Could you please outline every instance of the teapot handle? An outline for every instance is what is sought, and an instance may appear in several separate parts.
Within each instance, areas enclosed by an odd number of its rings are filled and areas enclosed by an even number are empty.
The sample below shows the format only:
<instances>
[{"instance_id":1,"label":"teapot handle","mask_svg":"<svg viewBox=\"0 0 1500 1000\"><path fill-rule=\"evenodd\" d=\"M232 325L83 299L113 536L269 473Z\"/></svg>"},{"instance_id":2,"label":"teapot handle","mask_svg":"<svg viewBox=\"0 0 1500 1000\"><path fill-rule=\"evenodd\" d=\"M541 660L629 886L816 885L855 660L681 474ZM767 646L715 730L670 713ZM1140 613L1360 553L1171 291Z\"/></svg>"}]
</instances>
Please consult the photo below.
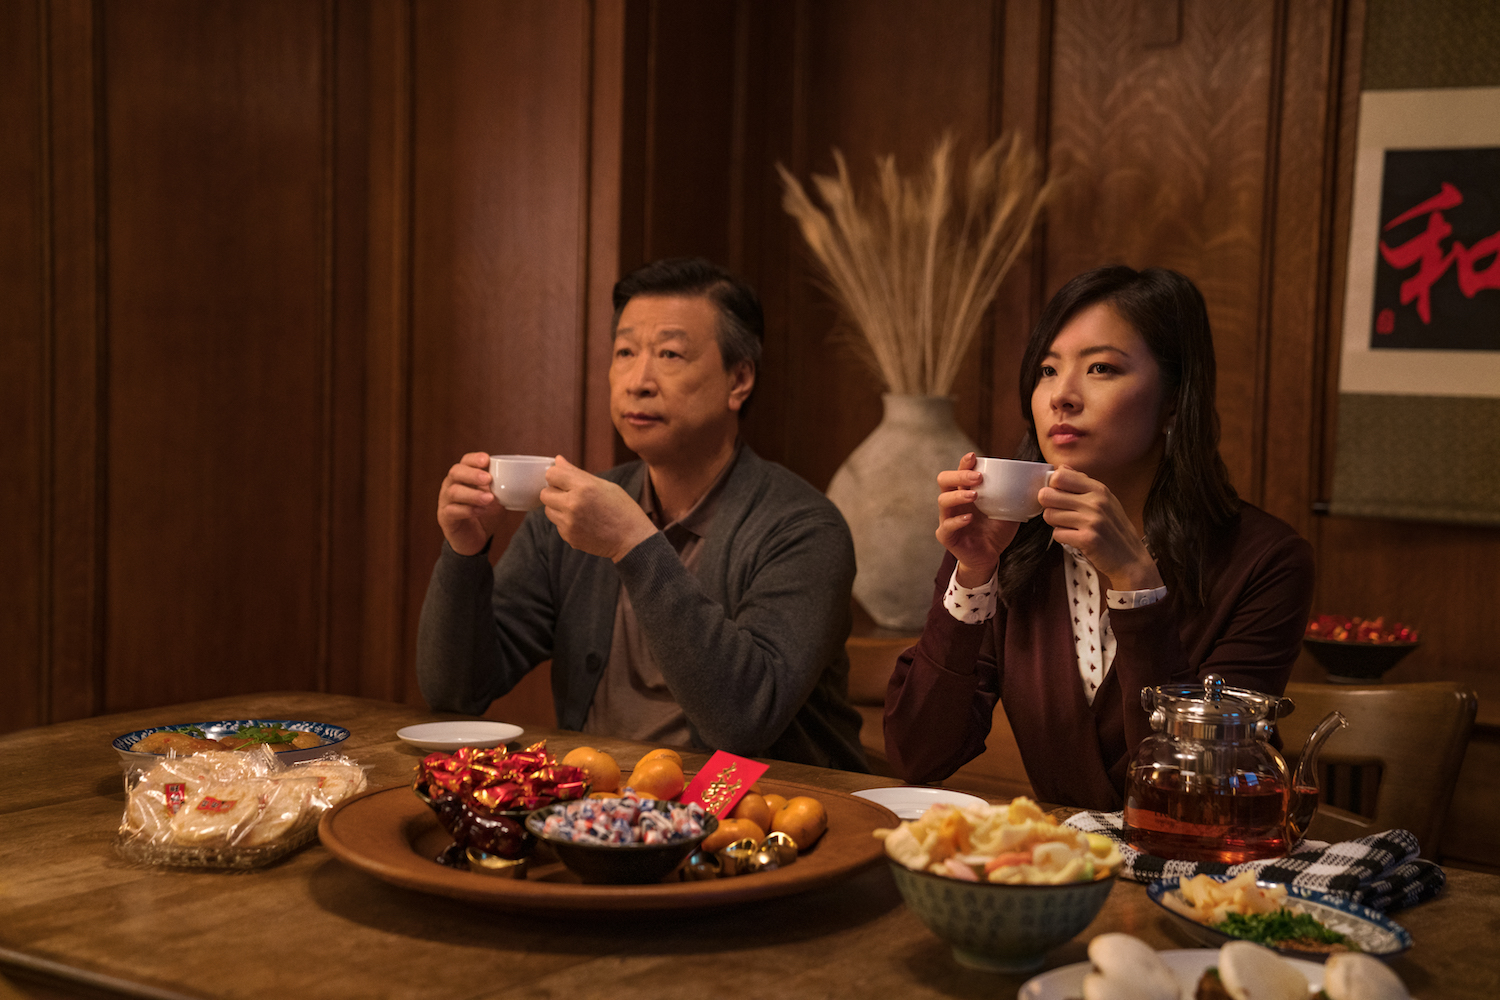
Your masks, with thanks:
<instances>
[{"instance_id":1,"label":"teapot handle","mask_svg":"<svg viewBox=\"0 0 1500 1000\"><path fill-rule=\"evenodd\" d=\"M1156 706L1155 693L1155 688L1150 686L1146 686L1141 689L1140 696L1141 703L1143 710L1149 714L1153 712Z\"/></svg>"},{"instance_id":2,"label":"teapot handle","mask_svg":"<svg viewBox=\"0 0 1500 1000\"><path fill-rule=\"evenodd\" d=\"M1165 726L1165 712L1157 704L1157 692L1154 687L1146 686L1141 689L1141 701L1142 707L1148 715L1148 724L1153 732L1161 732Z\"/></svg>"}]
</instances>

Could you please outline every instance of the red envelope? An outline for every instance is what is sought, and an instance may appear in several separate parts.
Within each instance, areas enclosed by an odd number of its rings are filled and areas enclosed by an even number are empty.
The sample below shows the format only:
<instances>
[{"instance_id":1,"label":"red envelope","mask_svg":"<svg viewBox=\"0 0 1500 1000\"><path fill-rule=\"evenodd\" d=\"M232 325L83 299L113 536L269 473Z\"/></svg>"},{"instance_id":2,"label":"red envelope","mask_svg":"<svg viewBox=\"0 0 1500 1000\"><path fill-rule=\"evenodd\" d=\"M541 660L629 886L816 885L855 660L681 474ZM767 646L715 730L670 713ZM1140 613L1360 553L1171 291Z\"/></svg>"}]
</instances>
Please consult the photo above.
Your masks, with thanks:
<instances>
[{"instance_id":1,"label":"red envelope","mask_svg":"<svg viewBox=\"0 0 1500 1000\"><path fill-rule=\"evenodd\" d=\"M704 765L680 795L680 801L684 803L698 802L709 812L721 819L730 812L758 779L767 771L770 766L718 750Z\"/></svg>"}]
</instances>

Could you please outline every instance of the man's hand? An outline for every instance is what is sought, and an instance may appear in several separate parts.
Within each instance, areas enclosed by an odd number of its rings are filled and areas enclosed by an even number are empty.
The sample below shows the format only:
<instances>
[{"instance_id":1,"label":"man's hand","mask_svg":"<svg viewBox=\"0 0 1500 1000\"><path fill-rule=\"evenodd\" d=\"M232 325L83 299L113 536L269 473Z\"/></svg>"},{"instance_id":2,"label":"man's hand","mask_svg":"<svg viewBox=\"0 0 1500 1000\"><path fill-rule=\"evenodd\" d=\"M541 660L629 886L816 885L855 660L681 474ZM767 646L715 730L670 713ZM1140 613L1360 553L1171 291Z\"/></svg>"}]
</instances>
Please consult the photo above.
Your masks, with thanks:
<instances>
[{"instance_id":1,"label":"man's hand","mask_svg":"<svg viewBox=\"0 0 1500 1000\"><path fill-rule=\"evenodd\" d=\"M1053 527L1053 539L1082 551L1092 565L1106 577L1109 589L1124 591L1155 589L1163 585L1158 569L1138 531L1113 493L1102 483L1066 466L1061 466L1050 476L1049 485L1039 492L1045 521Z\"/></svg>"},{"instance_id":2,"label":"man's hand","mask_svg":"<svg viewBox=\"0 0 1500 1000\"><path fill-rule=\"evenodd\" d=\"M465 454L459 462L451 467L441 486L437 514L439 525L451 547L460 555L474 555L482 550L490 537L494 534L503 510L491 491L488 453L476 452Z\"/></svg>"},{"instance_id":3,"label":"man's hand","mask_svg":"<svg viewBox=\"0 0 1500 1000\"><path fill-rule=\"evenodd\" d=\"M554 466L546 472L547 487L540 492L547 516L558 529L560 536L573 548L617 562L642 541L654 534L656 529L640 505L616 484L592 475L575 466L559 455Z\"/></svg>"},{"instance_id":4,"label":"man's hand","mask_svg":"<svg viewBox=\"0 0 1500 1000\"><path fill-rule=\"evenodd\" d=\"M962 587L982 587L993 576L1001 555L1014 538L1019 528L1019 523L988 518L973 505L975 489L984 479L976 470L976 456L969 452L961 459L958 469L941 472L936 479L943 491L939 496L939 526L936 532L937 539L958 560L957 579Z\"/></svg>"}]
</instances>

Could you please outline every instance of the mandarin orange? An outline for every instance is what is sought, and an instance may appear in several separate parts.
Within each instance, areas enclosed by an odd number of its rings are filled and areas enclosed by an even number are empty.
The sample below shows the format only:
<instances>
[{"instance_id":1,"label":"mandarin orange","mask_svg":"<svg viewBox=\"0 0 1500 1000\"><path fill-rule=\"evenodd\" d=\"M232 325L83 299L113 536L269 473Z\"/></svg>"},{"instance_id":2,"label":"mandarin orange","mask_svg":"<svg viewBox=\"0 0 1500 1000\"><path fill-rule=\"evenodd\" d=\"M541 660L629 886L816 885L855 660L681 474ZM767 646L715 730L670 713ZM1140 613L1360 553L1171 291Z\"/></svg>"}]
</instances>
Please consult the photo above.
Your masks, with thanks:
<instances>
[{"instance_id":1,"label":"mandarin orange","mask_svg":"<svg viewBox=\"0 0 1500 1000\"><path fill-rule=\"evenodd\" d=\"M729 814L728 818L741 819L747 819L753 822L762 830L769 830L773 813L770 807L762 796L752 791L744 795Z\"/></svg>"},{"instance_id":2,"label":"mandarin orange","mask_svg":"<svg viewBox=\"0 0 1500 1000\"><path fill-rule=\"evenodd\" d=\"M591 747L583 746L570 751L560 763L578 767L587 773L592 792L612 792L620 790L621 770L618 764L611 755Z\"/></svg>"},{"instance_id":3,"label":"mandarin orange","mask_svg":"<svg viewBox=\"0 0 1500 1000\"><path fill-rule=\"evenodd\" d=\"M765 830L750 820L727 818L720 820L717 830L702 842L701 849L711 852L717 851L738 840L748 838L753 840L758 846L766 837Z\"/></svg>"},{"instance_id":4,"label":"mandarin orange","mask_svg":"<svg viewBox=\"0 0 1500 1000\"><path fill-rule=\"evenodd\" d=\"M773 816L777 812L786 806L788 800L783 796L776 793L766 793L762 796Z\"/></svg>"},{"instance_id":5,"label":"mandarin orange","mask_svg":"<svg viewBox=\"0 0 1500 1000\"><path fill-rule=\"evenodd\" d=\"M626 782L627 787L632 788L640 795L663 800L671 800L681 793L685 785L685 778L682 769L671 760L659 757L638 764Z\"/></svg>"},{"instance_id":6,"label":"mandarin orange","mask_svg":"<svg viewBox=\"0 0 1500 1000\"><path fill-rule=\"evenodd\" d=\"M681 756L674 750L667 748L658 748L649 751L639 759L636 766L638 767L648 761L664 758L669 760L675 764L679 770L685 770Z\"/></svg>"},{"instance_id":7,"label":"mandarin orange","mask_svg":"<svg viewBox=\"0 0 1500 1000\"><path fill-rule=\"evenodd\" d=\"M771 831L788 833L801 849L805 851L820 837L827 827L827 811L820 801L807 796L797 796L788 801L787 805L774 814L771 824Z\"/></svg>"}]
</instances>

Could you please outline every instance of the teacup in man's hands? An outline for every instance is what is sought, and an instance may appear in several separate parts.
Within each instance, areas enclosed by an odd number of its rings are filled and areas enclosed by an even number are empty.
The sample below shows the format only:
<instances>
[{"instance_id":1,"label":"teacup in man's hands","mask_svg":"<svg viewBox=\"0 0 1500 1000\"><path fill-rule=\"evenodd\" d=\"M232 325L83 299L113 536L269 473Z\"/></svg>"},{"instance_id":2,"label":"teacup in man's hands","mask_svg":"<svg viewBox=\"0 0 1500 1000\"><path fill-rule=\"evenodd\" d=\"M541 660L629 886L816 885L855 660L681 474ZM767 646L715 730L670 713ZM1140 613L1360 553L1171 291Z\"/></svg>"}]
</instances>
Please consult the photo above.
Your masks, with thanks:
<instances>
[{"instance_id":1,"label":"teacup in man's hands","mask_svg":"<svg viewBox=\"0 0 1500 1000\"><path fill-rule=\"evenodd\" d=\"M617 562L637 545L656 532L655 527L637 501L616 484L586 472L559 455L554 466L546 472L547 486L540 495L548 518L558 529L560 536L573 548Z\"/></svg>"},{"instance_id":2,"label":"teacup in man's hands","mask_svg":"<svg viewBox=\"0 0 1500 1000\"><path fill-rule=\"evenodd\" d=\"M495 532L504 511L491 491L492 478L489 471L490 456L483 452L471 452L451 467L440 488L437 516L441 530L452 549L462 555L478 554Z\"/></svg>"}]
</instances>

